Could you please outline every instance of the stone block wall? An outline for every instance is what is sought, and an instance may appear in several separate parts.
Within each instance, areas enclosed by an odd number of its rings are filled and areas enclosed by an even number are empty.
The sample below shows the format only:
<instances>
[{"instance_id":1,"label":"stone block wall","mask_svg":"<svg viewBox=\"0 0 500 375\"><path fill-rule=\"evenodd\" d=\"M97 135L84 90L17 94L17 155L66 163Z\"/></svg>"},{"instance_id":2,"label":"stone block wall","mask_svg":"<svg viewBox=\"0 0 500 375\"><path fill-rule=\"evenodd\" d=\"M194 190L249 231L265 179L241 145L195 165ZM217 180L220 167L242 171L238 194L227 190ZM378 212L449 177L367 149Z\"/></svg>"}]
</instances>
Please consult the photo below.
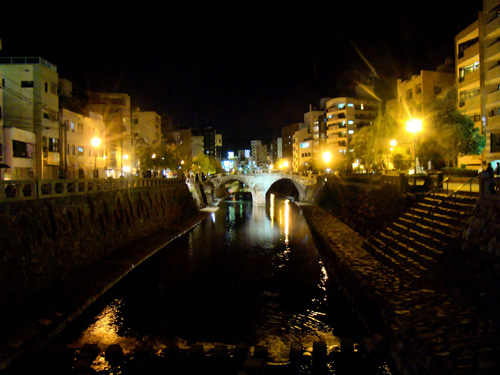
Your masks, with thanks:
<instances>
[{"instance_id":1,"label":"stone block wall","mask_svg":"<svg viewBox=\"0 0 500 375\"><path fill-rule=\"evenodd\" d=\"M53 281L68 278L73 273L89 267L94 263L124 247L131 242L170 228L181 220L194 215L198 212L198 208L185 183L155 187L119 190L115 191L58 198L5 203L0 206L0 309L7 309L21 302L24 298L48 287Z\"/></svg>"}]
</instances>

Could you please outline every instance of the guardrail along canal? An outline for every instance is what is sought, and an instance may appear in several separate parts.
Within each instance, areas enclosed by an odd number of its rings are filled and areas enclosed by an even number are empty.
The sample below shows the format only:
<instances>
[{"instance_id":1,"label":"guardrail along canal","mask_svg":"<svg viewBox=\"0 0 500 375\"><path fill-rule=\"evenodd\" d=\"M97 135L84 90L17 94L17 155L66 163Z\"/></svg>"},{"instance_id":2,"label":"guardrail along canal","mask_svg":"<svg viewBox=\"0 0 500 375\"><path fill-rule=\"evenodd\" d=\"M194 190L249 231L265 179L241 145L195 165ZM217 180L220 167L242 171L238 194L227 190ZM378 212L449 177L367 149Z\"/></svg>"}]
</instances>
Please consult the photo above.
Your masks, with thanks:
<instances>
[{"instance_id":1,"label":"guardrail along canal","mask_svg":"<svg viewBox=\"0 0 500 375\"><path fill-rule=\"evenodd\" d=\"M219 373L237 373L244 363L235 364L235 354L241 342L249 349L247 356L254 356L257 347L265 347L268 351L267 374L278 368L283 372L290 360L290 346L292 342L301 343L304 353L298 374L313 374L313 346L315 342L325 342L329 355L325 365L326 373L349 374L362 367L369 374L391 374L382 358L365 355L356 349L367 333L336 287L328 277L304 218L294 204L271 195L265 207L253 206L251 201L226 201L221 203L220 208L188 233L174 241L131 272L51 343L51 348L37 365L38 372L45 367L53 373L73 373L78 365L78 358L90 344L97 344L100 350L91 366L99 374L153 373L140 370L139 349L148 348L148 353L155 358L154 366L157 371L163 366L173 366L167 360L173 348L178 348L175 358L187 357L194 347L202 347L206 358L215 356L223 344L230 350L233 366ZM112 364L105 350L119 343L124 354L119 364ZM353 343L354 351L347 356L341 355L340 341ZM185 361L183 366L193 366L195 361ZM180 373L189 373L188 368L184 367Z\"/></svg>"}]
</instances>

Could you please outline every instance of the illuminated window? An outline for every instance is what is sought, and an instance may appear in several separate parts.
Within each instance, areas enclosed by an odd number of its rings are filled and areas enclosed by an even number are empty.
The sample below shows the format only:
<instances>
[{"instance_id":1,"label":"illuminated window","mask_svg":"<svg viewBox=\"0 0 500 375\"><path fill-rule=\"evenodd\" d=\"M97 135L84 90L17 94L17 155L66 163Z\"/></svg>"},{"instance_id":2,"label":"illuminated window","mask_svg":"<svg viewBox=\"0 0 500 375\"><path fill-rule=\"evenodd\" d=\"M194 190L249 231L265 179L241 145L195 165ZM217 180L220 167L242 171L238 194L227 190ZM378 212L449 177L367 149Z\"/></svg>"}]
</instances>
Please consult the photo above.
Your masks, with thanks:
<instances>
[{"instance_id":1,"label":"illuminated window","mask_svg":"<svg viewBox=\"0 0 500 375\"><path fill-rule=\"evenodd\" d=\"M459 68L459 82L460 82L464 81L467 75L479 69L479 62L475 62L472 64L470 64L461 68Z\"/></svg>"},{"instance_id":2,"label":"illuminated window","mask_svg":"<svg viewBox=\"0 0 500 375\"><path fill-rule=\"evenodd\" d=\"M348 130L348 134L354 134L354 130L350 129L352 130Z\"/></svg>"}]
</instances>

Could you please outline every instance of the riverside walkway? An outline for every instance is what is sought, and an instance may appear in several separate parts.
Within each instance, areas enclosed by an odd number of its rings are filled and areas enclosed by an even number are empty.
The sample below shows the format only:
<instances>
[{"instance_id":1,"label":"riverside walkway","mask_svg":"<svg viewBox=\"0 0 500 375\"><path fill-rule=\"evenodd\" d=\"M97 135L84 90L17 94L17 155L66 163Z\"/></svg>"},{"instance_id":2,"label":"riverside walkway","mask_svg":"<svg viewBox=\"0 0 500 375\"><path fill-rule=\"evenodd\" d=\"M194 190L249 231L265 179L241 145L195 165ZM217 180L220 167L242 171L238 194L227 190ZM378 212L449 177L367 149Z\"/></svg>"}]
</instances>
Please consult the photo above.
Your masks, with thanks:
<instances>
[{"instance_id":1,"label":"riverside walkway","mask_svg":"<svg viewBox=\"0 0 500 375\"><path fill-rule=\"evenodd\" d=\"M311 205L303 205L302 210L331 274L337 281L373 334L374 341L379 351L388 353L401 373L414 375L427 374L485 374L498 374L500 369L500 361L498 357L500 342L497 332L493 332L488 323L482 320L473 305L469 305L458 297L438 285L428 285L411 282L378 261L363 248L363 237L321 208Z\"/></svg>"}]
</instances>

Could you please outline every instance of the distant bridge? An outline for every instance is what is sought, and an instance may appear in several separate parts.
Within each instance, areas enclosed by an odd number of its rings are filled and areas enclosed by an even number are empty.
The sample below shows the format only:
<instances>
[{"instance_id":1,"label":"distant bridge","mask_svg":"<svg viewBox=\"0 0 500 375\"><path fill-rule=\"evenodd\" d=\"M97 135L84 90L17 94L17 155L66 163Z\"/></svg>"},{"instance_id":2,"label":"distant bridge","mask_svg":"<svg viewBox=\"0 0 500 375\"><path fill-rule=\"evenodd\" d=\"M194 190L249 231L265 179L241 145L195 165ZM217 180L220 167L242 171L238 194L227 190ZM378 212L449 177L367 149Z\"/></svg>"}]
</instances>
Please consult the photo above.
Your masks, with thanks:
<instances>
[{"instance_id":1,"label":"distant bridge","mask_svg":"<svg viewBox=\"0 0 500 375\"><path fill-rule=\"evenodd\" d=\"M280 180L290 180L298 191L300 202L306 202L308 197L307 192L308 187L312 187L316 185L316 176L305 176L297 174L270 172L260 172L256 173L236 174L218 175L209 178L216 191L221 185L231 181L242 181L252 194L252 200L254 205L265 205L266 201L266 194L272 184Z\"/></svg>"}]
</instances>

